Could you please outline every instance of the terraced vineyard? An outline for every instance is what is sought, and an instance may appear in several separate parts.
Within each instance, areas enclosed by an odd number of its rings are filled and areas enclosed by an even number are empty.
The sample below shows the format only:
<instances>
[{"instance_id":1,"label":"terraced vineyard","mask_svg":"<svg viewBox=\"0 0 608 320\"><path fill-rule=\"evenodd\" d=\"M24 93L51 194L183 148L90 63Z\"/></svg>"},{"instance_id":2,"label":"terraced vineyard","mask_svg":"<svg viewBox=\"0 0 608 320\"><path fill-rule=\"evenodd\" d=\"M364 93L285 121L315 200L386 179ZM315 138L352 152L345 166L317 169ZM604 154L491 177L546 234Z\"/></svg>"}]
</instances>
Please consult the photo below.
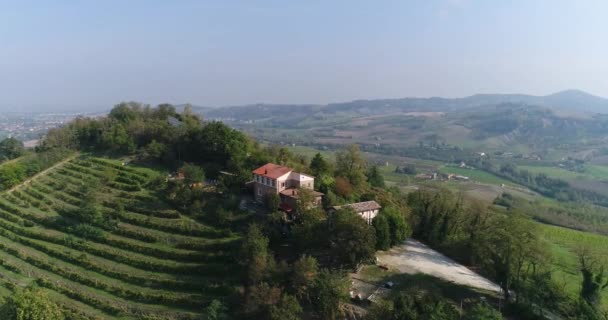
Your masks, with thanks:
<instances>
[{"instance_id":1,"label":"terraced vineyard","mask_svg":"<svg viewBox=\"0 0 608 320\"><path fill-rule=\"evenodd\" d=\"M228 301L238 280L230 252L239 239L228 231L204 225L180 213L161 201L146 187L157 173L149 169L122 165L117 161L87 156L77 156L40 174L11 190L0 194L0 295L7 295L17 288L35 282L41 287L74 318L97 319L199 319L203 308L213 299ZM83 222L79 214L91 195L95 193L102 219Z\"/></svg>"}]
</instances>

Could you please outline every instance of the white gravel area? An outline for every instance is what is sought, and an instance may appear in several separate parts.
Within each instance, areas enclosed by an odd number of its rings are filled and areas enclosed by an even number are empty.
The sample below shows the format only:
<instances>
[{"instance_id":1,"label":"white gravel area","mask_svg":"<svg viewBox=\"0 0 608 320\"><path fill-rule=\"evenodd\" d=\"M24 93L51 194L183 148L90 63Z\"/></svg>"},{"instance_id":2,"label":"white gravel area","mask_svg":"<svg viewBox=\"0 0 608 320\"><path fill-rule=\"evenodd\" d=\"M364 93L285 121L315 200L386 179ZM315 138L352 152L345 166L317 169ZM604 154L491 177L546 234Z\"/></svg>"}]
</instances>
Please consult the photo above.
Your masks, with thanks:
<instances>
[{"instance_id":1,"label":"white gravel area","mask_svg":"<svg viewBox=\"0 0 608 320\"><path fill-rule=\"evenodd\" d=\"M377 254L378 264L388 266L389 268L399 270L400 272L412 274L417 273L422 273L431 275L445 280L475 288L496 292L500 292L499 286L462 265L421 243L413 239L409 239L402 245L396 246L388 251L379 251Z\"/></svg>"}]
</instances>

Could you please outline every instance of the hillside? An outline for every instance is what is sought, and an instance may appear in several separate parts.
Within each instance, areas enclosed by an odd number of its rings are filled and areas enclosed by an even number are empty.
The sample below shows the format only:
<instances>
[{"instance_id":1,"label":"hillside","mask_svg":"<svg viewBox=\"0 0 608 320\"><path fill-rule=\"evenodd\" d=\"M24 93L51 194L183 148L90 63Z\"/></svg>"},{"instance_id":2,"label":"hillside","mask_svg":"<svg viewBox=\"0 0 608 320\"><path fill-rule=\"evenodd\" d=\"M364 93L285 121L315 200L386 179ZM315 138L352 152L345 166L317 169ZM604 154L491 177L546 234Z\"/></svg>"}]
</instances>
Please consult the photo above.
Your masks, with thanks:
<instances>
[{"instance_id":1,"label":"hillside","mask_svg":"<svg viewBox=\"0 0 608 320\"><path fill-rule=\"evenodd\" d=\"M158 199L154 192L146 187L154 177L163 173L143 168L122 166L120 162L83 155L67 161L0 195L0 260L3 277L2 283L5 288L23 287L34 282L49 292L50 297L71 312L86 317L112 318L118 316L139 319L152 316L168 319L200 319L201 306L216 298L223 299L231 295L235 279L226 263L232 259L230 251L237 238L222 230L202 224L182 215ZM93 197L99 203L102 214L116 221L114 225L103 222L89 222L78 216L69 215L73 211L87 206Z\"/></svg>"},{"instance_id":2,"label":"hillside","mask_svg":"<svg viewBox=\"0 0 608 320\"><path fill-rule=\"evenodd\" d=\"M567 182L517 167L512 161L501 162L446 143L439 135L425 136L414 143L396 135L401 143L387 144L385 136L375 135L376 145L337 144L321 154L312 149L291 147L310 156L292 153L288 148L259 142L219 121L205 121L191 112L178 113L173 106L165 104L152 108L134 102L116 105L106 118L80 118L49 132L37 149L0 166L0 270L3 276L0 280L0 316L7 310L30 310L22 302L33 300L55 315L63 313L67 320L102 319L155 319L175 320L214 319L330 319L349 315L413 313L421 317L457 319L489 311L510 317L524 313L531 317L542 308L563 314L594 315L602 311L600 291L578 297L576 288L589 282L588 274L603 282L600 251L582 258L593 264L577 274L572 242L559 242L569 235L541 230L540 221L603 234L608 225L600 206L607 204L605 195L573 189ZM411 279L427 279L407 286L396 286L384 296L373 296L374 288L364 297L348 299L349 292L362 294L353 283L360 275L351 271L376 260L376 251L399 250L410 236L499 285L501 290L478 295L465 285L434 287L443 281L415 273ZM522 105L507 104L449 121L494 135L529 128L526 118L555 116L545 110ZM370 117L334 129L356 133L368 128L398 127L403 117ZM402 269L386 266L367 268L379 273L371 286L379 289L387 279L402 279ZM404 117L430 118L429 122L410 121L407 126L442 126L446 114L417 112ZM300 180L278 180L287 176L306 181L285 194L278 188ZM405 157L399 153L418 151L426 160ZM606 174L599 164L586 175L591 176ZM498 311L493 301L508 301L508 308ZM606 237L587 235L592 246ZM361 299L386 301L378 305L364 303ZM553 275L565 275L565 288ZM572 168L580 168L581 161L571 161ZM598 205L581 206L586 200ZM490 119L498 122L484 127ZM519 301L510 298L516 291ZM437 308L420 308L430 304Z\"/></svg>"}]
</instances>

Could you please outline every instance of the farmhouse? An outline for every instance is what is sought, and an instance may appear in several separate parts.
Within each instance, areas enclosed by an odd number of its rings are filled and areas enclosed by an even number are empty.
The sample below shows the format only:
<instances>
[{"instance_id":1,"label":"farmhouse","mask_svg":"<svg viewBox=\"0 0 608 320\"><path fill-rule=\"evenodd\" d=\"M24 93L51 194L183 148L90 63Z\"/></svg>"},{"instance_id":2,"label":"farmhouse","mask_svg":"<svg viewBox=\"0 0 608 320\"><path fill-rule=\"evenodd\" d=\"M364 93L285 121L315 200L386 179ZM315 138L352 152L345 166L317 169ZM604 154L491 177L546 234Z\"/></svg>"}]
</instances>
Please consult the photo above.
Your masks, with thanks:
<instances>
[{"instance_id":1,"label":"farmhouse","mask_svg":"<svg viewBox=\"0 0 608 320\"><path fill-rule=\"evenodd\" d=\"M381 207L377 202L372 200L373 201L368 201L350 204L339 206L335 206L330 209L330 211L337 211L343 208L350 208L356 213L362 217L368 224L371 224L373 219L377 216Z\"/></svg>"},{"instance_id":2,"label":"farmhouse","mask_svg":"<svg viewBox=\"0 0 608 320\"><path fill-rule=\"evenodd\" d=\"M275 194L280 196L281 202L280 208L285 211L290 212L295 209L299 197L298 192L298 188L311 190L314 199L312 205L320 205L321 201L322 193L314 191L314 177L301 173L296 172L291 168L271 163L267 164L254 170L253 173L254 177L253 184L254 196L256 201L263 203L269 194Z\"/></svg>"}]
</instances>

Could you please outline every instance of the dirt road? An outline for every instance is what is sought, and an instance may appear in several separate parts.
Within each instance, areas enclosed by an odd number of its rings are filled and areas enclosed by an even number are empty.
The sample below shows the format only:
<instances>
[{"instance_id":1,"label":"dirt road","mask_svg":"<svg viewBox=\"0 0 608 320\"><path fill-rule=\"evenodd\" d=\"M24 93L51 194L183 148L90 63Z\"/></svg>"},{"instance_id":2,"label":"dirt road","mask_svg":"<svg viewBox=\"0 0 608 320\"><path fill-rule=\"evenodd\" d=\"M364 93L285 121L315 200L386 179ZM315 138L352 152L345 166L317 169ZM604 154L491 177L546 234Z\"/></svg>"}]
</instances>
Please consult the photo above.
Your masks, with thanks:
<instances>
[{"instance_id":1,"label":"dirt road","mask_svg":"<svg viewBox=\"0 0 608 320\"><path fill-rule=\"evenodd\" d=\"M422 273L431 275L452 282L472 287L496 292L500 292L500 287L469 269L436 251L413 239L408 239L405 244L395 247L387 251L379 251L377 254L379 264L385 265L391 268L399 270L400 272L412 274L417 273Z\"/></svg>"},{"instance_id":2,"label":"dirt road","mask_svg":"<svg viewBox=\"0 0 608 320\"><path fill-rule=\"evenodd\" d=\"M75 158L80 154L76 153L72 155L71 155L57 163L46 169L32 176L20 183L14 186L5 192L9 193L23 186L28 184L33 180L37 178L45 175L52 170L70 161Z\"/></svg>"}]
</instances>

